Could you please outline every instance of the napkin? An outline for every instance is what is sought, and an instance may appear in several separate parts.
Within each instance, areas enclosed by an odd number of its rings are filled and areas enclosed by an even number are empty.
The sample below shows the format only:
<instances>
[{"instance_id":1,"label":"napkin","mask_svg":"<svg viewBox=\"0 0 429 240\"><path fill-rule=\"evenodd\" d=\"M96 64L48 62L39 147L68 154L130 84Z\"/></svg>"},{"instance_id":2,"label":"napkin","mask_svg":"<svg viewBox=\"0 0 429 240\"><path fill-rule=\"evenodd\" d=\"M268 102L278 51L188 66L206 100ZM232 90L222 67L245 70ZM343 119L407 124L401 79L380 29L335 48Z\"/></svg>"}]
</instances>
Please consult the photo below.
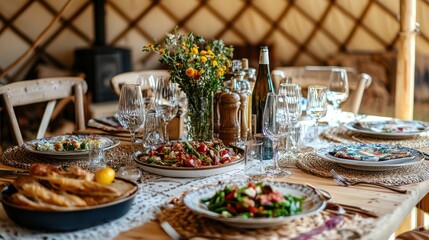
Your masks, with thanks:
<instances>
[{"instance_id":1,"label":"napkin","mask_svg":"<svg viewBox=\"0 0 429 240\"><path fill-rule=\"evenodd\" d=\"M108 117L96 118L88 120L88 126L104 130L105 131L127 131L127 129L123 128L114 116L110 116Z\"/></svg>"},{"instance_id":2,"label":"napkin","mask_svg":"<svg viewBox=\"0 0 429 240\"><path fill-rule=\"evenodd\" d=\"M343 148L334 153L334 157L349 159L353 160L368 161L384 161L388 160L408 157L412 156L408 151L399 149L389 148L374 146L360 146L358 147L351 147Z\"/></svg>"}]
</instances>

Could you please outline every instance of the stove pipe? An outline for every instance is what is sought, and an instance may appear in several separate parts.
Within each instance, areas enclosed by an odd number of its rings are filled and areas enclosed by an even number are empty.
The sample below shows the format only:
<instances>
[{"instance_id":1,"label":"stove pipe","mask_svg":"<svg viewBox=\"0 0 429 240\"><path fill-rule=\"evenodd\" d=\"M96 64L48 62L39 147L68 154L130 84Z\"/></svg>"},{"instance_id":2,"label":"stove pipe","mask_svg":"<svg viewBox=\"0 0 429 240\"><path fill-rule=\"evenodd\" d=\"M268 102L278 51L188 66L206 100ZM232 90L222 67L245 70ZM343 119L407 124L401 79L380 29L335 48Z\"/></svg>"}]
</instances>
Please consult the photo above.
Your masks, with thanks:
<instances>
[{"instance_id":1,"label":"stove pipe","mask_svg":"<svg viewBox=\"0 0 429 240\"><path fill-rule=\"evenodd\" d=\"M93 45L95 47L104 46L106 45L105 36L105 4L104 0L93 0L94 19L95 39Z\"/></svg>"}]
</instances>

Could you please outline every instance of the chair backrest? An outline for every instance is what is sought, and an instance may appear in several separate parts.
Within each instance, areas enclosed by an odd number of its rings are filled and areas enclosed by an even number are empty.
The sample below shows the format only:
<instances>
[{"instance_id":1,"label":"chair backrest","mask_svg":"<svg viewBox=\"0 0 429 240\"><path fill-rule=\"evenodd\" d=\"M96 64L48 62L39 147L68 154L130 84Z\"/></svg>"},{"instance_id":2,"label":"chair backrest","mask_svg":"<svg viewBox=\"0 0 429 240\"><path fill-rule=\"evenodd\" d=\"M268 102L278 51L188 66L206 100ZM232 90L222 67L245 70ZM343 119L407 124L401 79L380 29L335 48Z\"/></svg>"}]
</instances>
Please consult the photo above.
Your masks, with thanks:
<instances>
[{"instance_id":1,"label":"chair backrest","mask_svg":"<svg viewBox=\"0 0 429 240\"><path fill-rule=\"evenodd\" d=\"M293 82L299 84L304 91L311 85L328 85L330 75L332 68L342 68L346 69L349 83L350 95L346 102L344 103L343 108L349 111L358 114L360 106L365 91L371 84L372 80L371 76L365 73L359 73L352 68L329 66L306 66L304 67L281 67L275 68L272 72L273 83L277 91L281 81L286 77L291 77Z\"/></svg>"},{"instance_id":2,"label":"chair backrest","mask_svg":"<svg viewBox=\"0 0 429 240\"><path fill-rule=\"evenodd\" d=\"M157 76L164 76L169 77L170 75L168 71L169 70L146 70L142 71L136 71L119 74L113 77L110 82L113 90L117 96L120 96L121 86L125 84L140 83L139 81L139 77L142 76L156 75Z\"/></svg>"},{"instance_id":3,"label":"chair backrest","mask_svg":"<svg viewBox=\"0 0 429 240\"><path fill-rule=\"evenodd\" d=\"M22 145L24 142L15 112L14 107L28 105L36 103L47 103L37 134L36 138L43 138L54 112L57 101L68 98L73 98L75 107L76 125L76 129L82 130L85 129L84 102L84 95L88 88L85 80L78 77L57 77L55 78L47 78L14 82L6 85L0 86L0 95L2 104L2 108L6 110L13 135L15 140L18 145Z\"/></svg>"}]
</instances>

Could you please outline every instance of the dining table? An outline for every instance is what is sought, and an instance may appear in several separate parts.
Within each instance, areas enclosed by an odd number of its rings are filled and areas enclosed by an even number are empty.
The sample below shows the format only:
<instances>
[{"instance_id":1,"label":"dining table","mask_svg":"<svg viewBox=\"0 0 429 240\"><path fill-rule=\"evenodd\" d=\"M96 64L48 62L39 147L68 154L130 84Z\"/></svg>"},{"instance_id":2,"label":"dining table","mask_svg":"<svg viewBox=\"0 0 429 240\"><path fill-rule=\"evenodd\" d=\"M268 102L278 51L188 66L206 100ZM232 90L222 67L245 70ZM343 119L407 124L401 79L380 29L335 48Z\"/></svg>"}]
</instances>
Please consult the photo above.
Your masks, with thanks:
<instances>
[{"instance_id":1,"label":"dining table","mask_svg":"<svg viewBox=\"0 0 429 240\"><path fill-rule=\"evenodd\" d=\"M139 191L129 212L119 219L96 226L75 231L57 232L29 229L18 225L11 221L2 207L0 207L0 239L171 239L161 227L160 223L166 221L185 237L183 239L199 236L216 239L241 239L245 237L252 239L264 238L269 239L292 239L298 236L305 240L306 233L312 232L314 239L345 239L354 237L358 239L388 239L401 224L410 212L429 191L429 161L424 160L412 166L407 166L388 171L364 171L349 169L323 159L316 155L314 151L296 153L293 158L285 157L280 160L280 166L292 174L287 177L263 179L264 181L287 182L305 185L330 194L329 202L345 208L344 219L339 223L321 231L315 231L317 226L324 225L334 217L331 213L323 211L319 213L320 220L311 216L293 220L294 227L282 226L258 229L241 229L227 226L192 212L183 205L183 197L186 193L208 185L237 180L249 180L244 171L244 164L227 172L205 177L196 177L186 176L178 178L158 175L143 171L143 177L138 181ZM429 154L429 135L423 135L416 138L387 140L383 138L377 139L357 135L341 126L325 127L319 137L328 144L333 144L373 142L407 146L422 152ZM403 194L372 185L339 186L332 178L331 168L352 180L364 180L398 186L407 192ZM119 146L106 151L106 157L115 162L125 161L133 155L125 133L119 133L121 141ZM16 158L27 158L20 147L16 146L5 151L1 158L1 168L17 167L16 163L24 160ZM94 128L89 128L73 134L97 134L115 137L117 133ZM271 165L272 161L262 161L265 166Z\"/></svg>"}]
</instances>

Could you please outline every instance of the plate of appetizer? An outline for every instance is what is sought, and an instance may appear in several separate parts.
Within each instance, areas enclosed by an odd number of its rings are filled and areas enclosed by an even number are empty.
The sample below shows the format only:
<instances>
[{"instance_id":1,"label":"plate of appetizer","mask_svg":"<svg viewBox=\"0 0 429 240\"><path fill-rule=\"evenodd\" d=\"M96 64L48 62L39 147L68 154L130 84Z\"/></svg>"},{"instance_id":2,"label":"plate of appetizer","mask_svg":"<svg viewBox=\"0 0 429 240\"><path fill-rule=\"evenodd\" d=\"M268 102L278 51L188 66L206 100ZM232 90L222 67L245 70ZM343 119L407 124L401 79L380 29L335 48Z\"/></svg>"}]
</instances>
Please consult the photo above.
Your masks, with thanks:
<instances>
[{"instance_id":1,"label":"plate of appetizer","mask_svg":"<svg viewBox=\"0 0 429 240\"><path fill-rule=\"evenodd\" d=\"M401 139L406 138L415 137L421 134L429 131L429 123L424 122L420 121L408 121L396 119L392 119L371 121L358 121L347 123L344 125L347 129L357 133L373 137L380 138Z\"/></svg>"},{"instance_id":2,"label":"plate of appetizer","mask_svg":"<svg viewBox=\"0 0 429 240\"><path fill-rule=\"evenodd\" d=\"M272 227L284 224L293 219L313 215L323 210L326 205L326 201L317 193L315 189L305 185L285 182L273 182L268 182L251 183L247 182L232 182L205 186L190 192L185 195L183 200L185 205L191 210L196 213L235 227L246 228L259 228Z\"/></svg>"},{"instance_id":3,"label":"plate of appetizer","mask_svg":"<svg viewBox=\"0 0 429 240\"><path fill-rule=\"evenodd\" d=\"M52 166L43 164L35 164L30 168L29 175L25 176L21 176L12 183L6 186L1 192L1 201L4 209L9 218L18 225L34 229L54 231L68 231L86 228L109 222L121 217L127 213L131 207L138 191L138 187L137 183L124 179L112 177L110 182L99 183L93 173L89 172L78 167L71 167L66 171L62 171Z\"/></svg>"},{"instance_id":4,"label":"plate of appetizer","mask_svg":"<svg viewBox=\"0 0 429 240\"><path fill-rule=\"evenodd\" d=\"M144 171L159 175L170 177L192 178L205 177L219 174L234 170L243 166L243 150L237 147L227 147L219 140L202 142L196 141L180 141L167 143L159 146L155 149L148 149L144 151L139 151L133 154L134 159L137 163Z\"/></svg>"},{"instance_id":5,"label":"plate of appetizer","mask_svg":"<svg viewBox=\"0 0 429 240\"><path fill-rule=\"evenodd\" d=\"M63 135L48 138L34 139L36 140L29 141L23 144L23 147L26 151L53 159L65 160L82 159L88 157L89 151L89 145L94 144L98 146L102 146L104 150L110 149L119 145L120 143L119 139L114 138L95 135Z\"/></svg>"},{"instance_id":6,"label":"plate of appetizer","mask_svg":"<svg viewBox=\"0 0 429 240\"><path fill-rule=\"evenodd\" d=\"M398 146L382 144L366 144L343 144L332 147L322 148L316 151L316 154L320 157L324 159L338 164L344 167L357 170L374 171L384 171L412 165L421 162L425 158L424 154L414 149Z\"/></svg>"}]
</instances>

